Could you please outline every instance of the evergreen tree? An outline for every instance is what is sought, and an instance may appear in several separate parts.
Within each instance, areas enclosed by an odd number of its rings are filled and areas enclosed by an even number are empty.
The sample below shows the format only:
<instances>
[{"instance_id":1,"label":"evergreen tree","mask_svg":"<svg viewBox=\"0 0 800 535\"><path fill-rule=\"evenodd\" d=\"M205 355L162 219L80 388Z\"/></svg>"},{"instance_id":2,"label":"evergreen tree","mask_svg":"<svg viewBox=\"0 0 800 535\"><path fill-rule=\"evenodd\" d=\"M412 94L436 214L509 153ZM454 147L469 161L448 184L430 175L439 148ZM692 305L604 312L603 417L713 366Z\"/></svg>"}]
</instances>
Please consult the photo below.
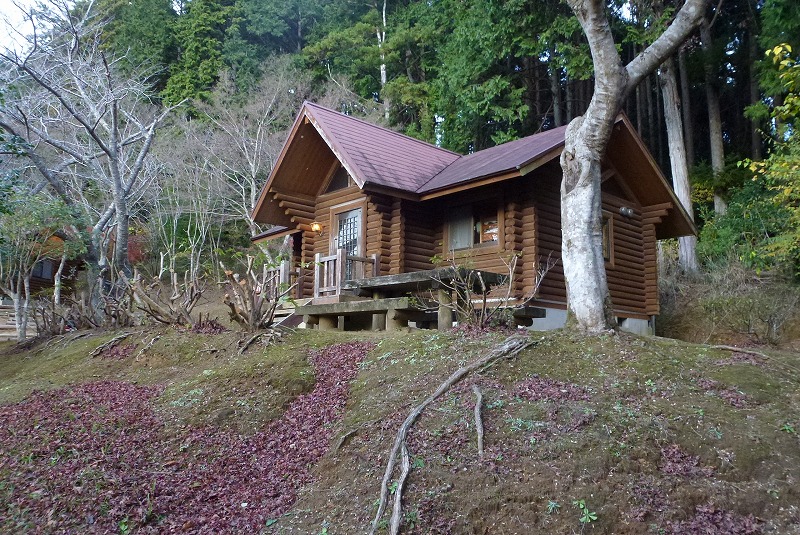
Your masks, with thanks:
<instances>
[{"instance_id":1,"label":"evergreen tree","mask_svg":"<svg viewBox=\"0 0 800 535\"><path fill-rule=\"evenodd\" d=\"M233 4L227 0L192 0L186 4L185 11L180 17L176 25L176 35L179 46L179 58L172 70L163 95L167 104L174 104L186 100L207 100L212 88L224 66L223 51L225 36L233 11Z\"/></svg>"}]
</instances>

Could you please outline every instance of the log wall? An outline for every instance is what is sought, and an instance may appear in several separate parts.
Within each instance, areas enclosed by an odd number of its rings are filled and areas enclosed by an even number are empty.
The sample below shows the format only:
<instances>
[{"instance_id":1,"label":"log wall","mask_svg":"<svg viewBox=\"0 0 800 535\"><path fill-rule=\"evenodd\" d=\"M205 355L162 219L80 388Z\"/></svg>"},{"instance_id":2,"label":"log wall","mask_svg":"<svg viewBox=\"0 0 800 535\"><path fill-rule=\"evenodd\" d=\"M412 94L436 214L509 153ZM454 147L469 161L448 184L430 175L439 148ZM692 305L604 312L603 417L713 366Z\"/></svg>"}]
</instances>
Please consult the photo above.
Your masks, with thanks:
<instances>
[{"instance_id":1,"label":"log wall","mask_svg":"<svg viewBox=\"0 0 800 535\"><path fill-rule=\"evenodd\" d=\"M503 211L500 240L497 246L483 246L455 252L456 262L475 268L505 274L509 271L506 264L515 254L519 256L514 285L516 298L529 298L536 284L537 262L547 262L548 257L557 261L542 280L535 303L544 306L566 309L566 287L561 263L560 166L555 162L538 169L533 176L506 181L502 186L495 185L422 203L403 201L401 214L393 213L391 229L400 228L403 234L397 237L392 233L392 241L404 254L402 263L405 271L431 268L429 258L435 254L445 257L449 254L445 243L447 214L457 205L499 202ZM603 210L612 220L613 240L612 257L606 264L607 279L614 308L618 316L644 318L658 313L655 227L652 218L656 212L648 212L631 199L620 197L621 191L613 179L603 189ZM635 209L632 217L621 216L619 209L624 206ZM396 269L399 263L390 264Z\"/></svg>"},{"instance_id":2,"label":"log wall","mask_svg":"<svg viewBox=\"0 0 800 535\"><path fill-rule=\"evenodd\" d=\"M518 259L514 275L514 291L517 298L530 298L536 283L538 262L546 262L548 257L557 261L541 282L535 304L558 308L566 308L566 290L561 262L560 169L555 161L538 169L533 175L424 202L415 202L376 193L364 193L355 186L320 196L313 207L306 206L294 199L280 198L281 206L305 227L313 220L321 222L326 233L321 238L309 230L304 230L296 253L300 263L311 264L316 253L328 254L330 246L331 209L347 203L361 203L364 208L365 255L380 254L380 275L396 274L434 268L432 258L436 255L446 258L449 252L445 243L447 215L460 204L487 205L494 203L502 210L498 243L456 252L456 261L477 269L508 274L507 263L516 255ZM610 180L602 193L603 210L613 219L613 257L606 265L608 283L615 310L619 316L644 318L658 313L655 225L664 207L641 207L635 201L621 197L624 193ZM303 283L303 296L311 296L313 289L313 270L306 268ZM619 211L622 206L633 207L635 212L632 217L623 217Z\"/></svg>"}]
</instances>

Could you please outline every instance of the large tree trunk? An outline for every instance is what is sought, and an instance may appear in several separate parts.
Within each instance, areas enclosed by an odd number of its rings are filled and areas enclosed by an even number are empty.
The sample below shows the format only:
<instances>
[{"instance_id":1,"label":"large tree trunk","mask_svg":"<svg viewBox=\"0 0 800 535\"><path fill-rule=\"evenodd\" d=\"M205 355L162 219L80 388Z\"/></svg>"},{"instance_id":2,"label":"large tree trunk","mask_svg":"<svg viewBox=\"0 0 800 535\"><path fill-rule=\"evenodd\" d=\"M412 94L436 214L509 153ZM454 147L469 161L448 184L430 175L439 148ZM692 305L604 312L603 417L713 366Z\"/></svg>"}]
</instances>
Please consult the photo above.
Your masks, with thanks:
<instances>
[{"instance_id":1,"label":"large tree trunk","mask_svg":"<svg viewBox=\"0 0 800 535\"><path fill-rule=\"evenodd\" d=\"M567 291L569 323L575 322L580 330L587 332L604 332L614 327L614 321L602 252L601 171L601 161L610 139L614 122L624 100L646 75L651 73L672 54L699 22L706 0L688 0L662 35L626 66L622 65L605 11L605 3L598 0L567 0L578 19L589 43L595 71L595 91L586 113L569 124L561 157L563 176L561 192L562 238L562 255Z\"/></svg>"},{"instance_id":2,"label":"large tree trunk","mask_svg":"<svg viewBox=\"0 0 800 535\"><path fill-rule=\"evenodd\" d=\"M685 48L681 47L678 54L681 93L682 113L687 165L689 169L693 168L695 163L694 136L694 127L691 110L691 101L690 88L685 56Z\"/></svg>"},{"instance_id":3,"label":"large tree trunk","mask_svg":"<svg viewBox=\"0 0 800 535\"><path fill-rule=\"evenodd\" d=\"M714 69L711 63L711 33L708 21L704 20L700 27L702 46L705 57L704 71L705 75L705 85L707 101L712 171L715 176L721 173L724 169L724 150L719 95L714 74ZM727 204L721 195L722 191L717 188L714 192L714 205L715 213L721 215L727 211Z\"/></svg>"},{"instance_id":4,"label":"large tree trunk","mask_svg":"<svg viewBox=\"0 0 800 535\"><path fill-rule=\"evenodd\" d=\"M564 122L563 100L562 99L560 79L560 69L552 58L553 53L551 50L551 58L548 65L549 70L550 84L553 101L553 107L554 121L556 126L562 126Z\"/></svg>"},{"instance_id":5,"label":"large tree trunk","mask_svg":"<svg viewBox=\"0 0 800 535\"><path fill-rule=\"evenodd\" d=\"M130 225L129 216L127 212L127 207L124 202L118 202L115 219L116 227L116 240L114 250L114 268L128 277L132 276L132 271L129 260L128 254Z\"/></svg>"},{"instance_id":6,"label":"large tree trunk","mask_svg":"<svg viewBox=\"0 0 800 535\"><path fill-rule=\"evenodd\" d=\"M756 41L757 24L755 17L751 17L749 24L748 42L749 70L749 80L750 102L751 105L758 103L761 98L756 67L760 57L757 40ZM751 141L751 159L758 160L762 159L762 139L758 124L756 120L750 119Z\"/></svg>"},{"instance_id":7,"label":"large tree trunk","mask_svg":"<svg viewBox=\"0 0 800 535\"><path fill-rule=\"evenodd\" d=\"M561 157L561 165L564 175L561 187L562 255L568 302L569 321L575 321L579 329L588 332L602 332L614 327L613 311L606 276L602 245L601 163L611 136L612 127L620 108L628 76L618 55L608 22L601 7L597 10L581 9L582 2L571 0L570 5L575 12L588 38L595 68L595 90L586 113L570 122L565 135L565 145Z\"/></svg>"},{"instance_id":8,"label":"large tree trunk","mask_svg":"<svg viewBox=\"0 0 800 535\"><path fill-rule=\"evenodd\" d=\"M670 58L662 64L660 79L662 90L662 95L670 158L671 171L675 193L690 218L694 219L685 146L682 131L680 108L682 104L679 99L674 60ZM679 266L685 273L696 273L699 268L696 250L697 237L693 236L679 237Z\"/></svg>"}]
</instances>

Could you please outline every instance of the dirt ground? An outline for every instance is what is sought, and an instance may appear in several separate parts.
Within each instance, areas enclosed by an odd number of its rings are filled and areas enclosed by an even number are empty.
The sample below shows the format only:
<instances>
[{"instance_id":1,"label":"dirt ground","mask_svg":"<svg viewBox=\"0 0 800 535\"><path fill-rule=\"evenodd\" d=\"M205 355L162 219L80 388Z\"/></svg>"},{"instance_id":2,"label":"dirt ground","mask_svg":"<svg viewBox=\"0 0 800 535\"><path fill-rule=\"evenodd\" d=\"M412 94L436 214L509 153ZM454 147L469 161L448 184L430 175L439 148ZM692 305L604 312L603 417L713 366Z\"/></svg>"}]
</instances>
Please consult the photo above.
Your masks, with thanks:
<instances>
[{"instance_id":1,"label":"dirt ground","mask_svg":"<svg viewBox=\"0 0 800 535\"><path fill-rule=\"evenodd\" d=\"M71 530L133 532L239 532L243 525L265 533L342 534L367 533L374 515L386 458L397 429L408 412L458 367L482 355L507 335L494 332L327 333L311 331L286 332L267 345L255 345L239 356L243 334L229 331L214 335L163 328L140 329L98 357L90 353L119 333L70 334L22 349L9 343L0 345L0 415L8 431L0 436L0 495L7 509L0 513L0 531L64 532ZM719 350L672 340L621 335L590 338L560 332L534 335L536 343L515 358L502 361L467 378L425 410L410 435L411 473L403 499L403 533L800 533L800 416L800 363L795 353L763 350L764 356ZM135 457L136 473L127 473L108 457L132 446L153 454ZM481 390L485 448L482 458L477 453L473 384ZM199 506L191 522L185 518L200 494L226 504L218 518ZM269 483L272 496L249 488L247 480ZM337 362L353 367L353 375L336 375ZM109 508L107 497L115 497L120 506ZM379 532L386 532L388 515L381 520ZM180 487L180 492L165 486L164 480Z\"/></svg>"}]
</instances>

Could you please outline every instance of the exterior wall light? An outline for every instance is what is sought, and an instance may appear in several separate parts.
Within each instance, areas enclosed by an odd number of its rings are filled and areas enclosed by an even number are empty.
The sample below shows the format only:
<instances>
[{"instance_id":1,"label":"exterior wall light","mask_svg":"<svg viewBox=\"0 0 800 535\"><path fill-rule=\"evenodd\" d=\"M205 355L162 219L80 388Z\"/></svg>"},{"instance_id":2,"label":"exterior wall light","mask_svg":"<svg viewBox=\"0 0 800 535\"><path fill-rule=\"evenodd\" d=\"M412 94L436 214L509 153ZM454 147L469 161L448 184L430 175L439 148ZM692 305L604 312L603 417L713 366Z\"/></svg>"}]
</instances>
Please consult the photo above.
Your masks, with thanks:
<instances>
[{"instance_id":1,"label":"exterior wall light","mask_svg":"<svg viewBox=\"0 0 800 535\"><path fill-rule=\"evenodd\" d=\"M316 221L315 221L311 223L310 227L312 232L316 233L319 237L323 236L324 232L322 224Z\"/></svg>"},{"instance_id":2,"label":"exterior wall light","mask_svg":"<svg viewBox=\"0 0 800 535\"><path fill-rule=\"evenodd\" d=\"M629 218L633 217L634 213L634 209L630 207L626 206L624 206L619 209L619 213L623 216Z\"/></svg>"}]
</instances>

